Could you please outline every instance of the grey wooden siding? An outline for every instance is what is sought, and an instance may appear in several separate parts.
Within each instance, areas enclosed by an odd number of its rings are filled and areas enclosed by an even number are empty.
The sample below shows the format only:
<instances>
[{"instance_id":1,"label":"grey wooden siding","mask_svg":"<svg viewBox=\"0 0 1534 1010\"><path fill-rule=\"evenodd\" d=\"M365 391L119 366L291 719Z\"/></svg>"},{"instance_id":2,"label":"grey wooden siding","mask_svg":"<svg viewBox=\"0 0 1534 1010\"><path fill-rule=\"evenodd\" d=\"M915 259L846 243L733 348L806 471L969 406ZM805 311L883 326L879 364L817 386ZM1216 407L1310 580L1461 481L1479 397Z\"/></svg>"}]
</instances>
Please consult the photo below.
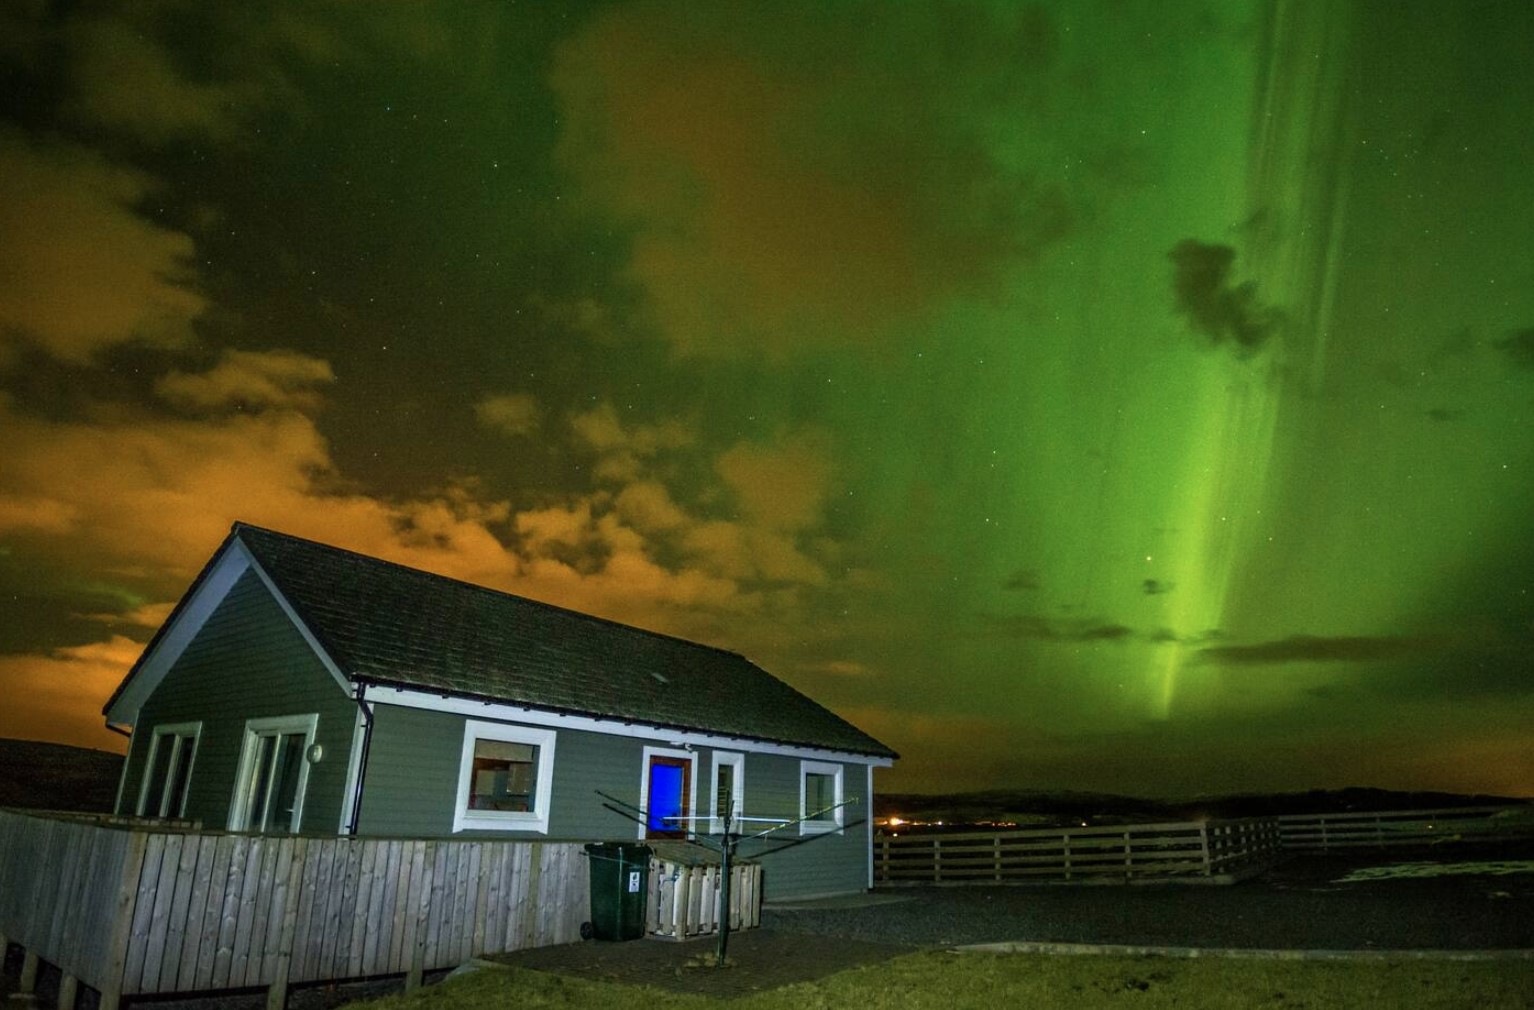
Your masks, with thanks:
<instances>
[{"instance_id":1,"label":"grey wooden siding","mask_svg":"<svg viewBox=\"0 0 1534 1010\"><path fill-rule=\"evenodd\" d=\"M465 717L382 704L375 706L375 723L366 773L360 827L362 834L389 836L441 836L451 834ZM669 746L663 735L650 740L614 736L573 729L559 729L556 738L549 835L514 832L463 832L461 837L537 838L591 840L634 840L639 828L634 821L604 808L598 790L629 804L638 805L644 746ZM766 899L859 891L867 887L870 854L865 824L867 806L865 765L844 764L844 793L859 800L844 813L848 829L762 856ZM800 759L746 751L744 777L746 813L755 816L794 818L798 816ZM710 813L712 751L697 749L697 815ZM801 840L797 828L790 828L742 852L748 856Z\"/></svg>"},{"instance_id":2,"label":"grey wooden siding","mask_svg":"<svg viewBox=\"0 0 1534 1010\"><path fill-rule=\"evenodd\" d=\"M463 716L378 704L366 772L360 827L362 834L393 836L451 835L465 720ZM634 838L637 827L632 821L603 808L598 789L637 805L643 742L569 729L557 731L548 835L519 832L462 832L463 837L602 839Z\"/></svg>"},{"instance_id":3,"label":"grey wooden siding","mask_svg":"<svg viewBox=\"0 0 1534 1010\"><path fill-rule=\"evenodd\" d=\"M862 891L868 887L870 849L866 823L869 798L866 794L866 765L843 763L844 798L857 801L844 807L842 832L803 836L797 827L789 827L755 843L742 843L741 856L760 860L764 868L764 894L767 900ZM798 818L801 760L783 756L747 752L744 763L746 814L753 816Z\"/></svg>"},{"instance_id":4,"label":"grey wooden siding","mask_svg":"<svg viewBox=\"0 0 1534 1010\"><path fill-rule=\"evenodd\" d=\"M301 826L303 832L334 833L338 830L357 708L328 672L256 574L248 571L236 582L142 708L134 728L121 799L122 812L135 812L151 733L156 725L201 721L203 725L189 785L186 816L202 820L210 829L226 826L246 719L318 713L315 741L324 745L324 759L310 768Z\"/></svg>"}]
</instances>

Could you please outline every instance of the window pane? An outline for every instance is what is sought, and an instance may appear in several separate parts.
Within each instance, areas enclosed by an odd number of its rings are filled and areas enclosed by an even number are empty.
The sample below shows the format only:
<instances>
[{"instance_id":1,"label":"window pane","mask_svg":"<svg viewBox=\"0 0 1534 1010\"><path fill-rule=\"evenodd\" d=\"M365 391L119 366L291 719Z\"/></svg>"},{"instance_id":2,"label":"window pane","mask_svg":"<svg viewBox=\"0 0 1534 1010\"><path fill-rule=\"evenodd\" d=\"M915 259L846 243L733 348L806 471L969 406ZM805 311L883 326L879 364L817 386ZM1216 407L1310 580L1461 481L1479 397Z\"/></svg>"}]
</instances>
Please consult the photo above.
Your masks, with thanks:
<instances>
[{"instance_id":1,"label":"window pane","mask_svg":"<svg viewBox=\"0 0 1534 1010\"><path fill-rule=\"evenodd\" d=\"M169 788L165 795L165 802L159 816L170 817L181 817L184 812L189 781L189 776L195 745L195 738L190 736L182 736L161 741L163 746L174 742L173 752L174 764L170 772Z\"/></svg>"},{"instance_id":2,"label":"window pane","mask_svg":"<svg viewBox=\"0 0 1534 1010\"><path fill-rule=\"evenodd\" d=\"M140 815L155 817L164 816L162 805L166 780L176 738L168 735L159 735L152 738L153 753L151 766L148 771L147 789L144 794L144 799Z\"/></svg>"},{"instance_id":3,"label":"window pane","mask_svg":"<svg viewBox=\"0 0 1534 1010\"><path fill-rule=\"evenodd\" d=\"M827 809L835 804L835 776L830 774L811 772L805 774L805 813L810 820L821 821L835 821L835 811Z\"/></svg>"},{"instance_id":4,"label":"window pane","mask_svg":"<svg viewBox=\"0 0 1534 1010\"><path fill-rule=\"evenodd\" d=\"M734 786L734 766L727 764L716 765L716 816L722 819L728 814L733 818L739 816L740 811L732 809Z\"/></svg>"},{"instance_id":5,"label":"window pane","mask_svg":"<svg viewBox=\"0 0 1534 1010\"><path fill-rule=\"evenodd\" d=\"M265 819L265 831L287 834L293 830L298 794L298 783L304 760L305 734L284 734L278 740L273 777L274 785Z\"/></svg>"},{"instance_id":6,"label":"window pane","mask_svg":"<svg viewBox=\"0 0 1534 1010\"><path fill-rule=\"evenodd\" d=\"M472 763L469 809L533 813L538 749L535 745L495 740L476 739Z\"/></svg>"},{"instance_id":7,"label":"window pane","mask_svg":"<svg viewBox=\"0 0 1534 1010\"><path fill-rule=\"evenodd\" d=\"M263 830L274 743L274 738L270 736L260 736L256 738L252 764L252 772L253 780L248 802L244 826L246 830L255 831Z\"/></svg>"}]
</instances>

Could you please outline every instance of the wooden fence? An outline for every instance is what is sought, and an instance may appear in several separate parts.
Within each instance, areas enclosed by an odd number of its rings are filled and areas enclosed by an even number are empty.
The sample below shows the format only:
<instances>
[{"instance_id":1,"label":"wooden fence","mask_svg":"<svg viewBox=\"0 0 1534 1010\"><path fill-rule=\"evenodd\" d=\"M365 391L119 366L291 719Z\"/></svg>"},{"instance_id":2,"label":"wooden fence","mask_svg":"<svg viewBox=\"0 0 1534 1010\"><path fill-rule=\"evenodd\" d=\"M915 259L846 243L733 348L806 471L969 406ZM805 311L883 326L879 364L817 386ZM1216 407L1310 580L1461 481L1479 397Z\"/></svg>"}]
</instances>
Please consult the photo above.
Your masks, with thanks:
<instances>
[{"instance_id":1,"label":"wooden fence","mask_svg":"<svg viewBox=\"0 0 1534 1010\"><path fill-rule=\"evenodd\" d=\"M678 940L718 932L721 913L720 865L690 863L657 857L651 859L647 898L647 931L650 935ZM760 925L762 867L752 863L737 863L731 867L729 921L731 930L753 928Z\"/></svg>"},{"instance_id":2,"label":"wooden fence","mask_svg":"<svg viewBox=\"0 0 1534 1010\"><path fill-rule=\"evenodd\" d=\"M1273 818L1226 821L1186 822L1121 826L950 833L880 834L875 839L875 880L883 884L948 883L978 883L1007 881L1130 882L1138 880L1232 880L1265 867L1277 856L1280 844L1279 829Z\"/></svg>"},{"instance_id":3,"label":"wooden fence","mask_svg":"<svg viewBox=\"0 0 1534 1010\"><path fill-rule=\"evenodd\" d=\"M1296 850L1321 850L1357 847L1379 847L1493 840L1508 837L1526 837L1534 832L1534 808L1512 808L1488 806L1401 811L1289 815L1277 816L1283 847Z\"/></svg>"},{"instance_id":4,"label":"wooden fence","mask_svg":"<svg viewBox=\"0 0 1534 1010\"><path fill-rule=\"evenodd\" d=\"M60 1007L69 1007L81 982L101 992L101 1010L115 1010L123 996L267 986L270 1006L281 1006L290 983L403 973L415 985L423 972L460 964L472 955L575 941L589 905L589 874L579 843L269 836L119 827L0 810L0 942L15 941L27 948L22 989L31 990L39 958L60 967Z\"/></svg>"},{"instance_id":5,"label":"wooden fence","mask_svg":"<svg viewBox=\"0 0 1534 1010\"><path fill-rule=\"evenodd\" d=\"M1037 881L1236 880L1269 866L1282 852L1534 838L1534 804L1518 807L1475 807L1357 813L1285 815L1275 817L1087 828L955 833L881 833L875 837L875 880L883 884Z\"/></svg>"}]
</instances>

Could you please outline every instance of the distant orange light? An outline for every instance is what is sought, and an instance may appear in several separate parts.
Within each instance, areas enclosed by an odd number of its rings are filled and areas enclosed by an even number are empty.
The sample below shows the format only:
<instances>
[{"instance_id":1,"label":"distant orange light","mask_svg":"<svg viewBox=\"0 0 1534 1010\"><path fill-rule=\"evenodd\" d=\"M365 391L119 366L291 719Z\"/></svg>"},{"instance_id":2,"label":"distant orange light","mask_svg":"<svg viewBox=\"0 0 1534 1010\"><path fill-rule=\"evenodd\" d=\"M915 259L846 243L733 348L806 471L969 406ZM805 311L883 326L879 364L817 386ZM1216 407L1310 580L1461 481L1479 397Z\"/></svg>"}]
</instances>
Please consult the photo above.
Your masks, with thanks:
<instances>
[{"instance_id":1,"label":"distant orange light","mask_svg":"<svg viewBox=\"0 0 1534 1010\"><path fill-rule=\"evenodd\" d=\"M888 825L892 827L897 827L905 823L906 823L903 819L897 816L893 816L888 819Z\"/></svg>"}]
</instances>

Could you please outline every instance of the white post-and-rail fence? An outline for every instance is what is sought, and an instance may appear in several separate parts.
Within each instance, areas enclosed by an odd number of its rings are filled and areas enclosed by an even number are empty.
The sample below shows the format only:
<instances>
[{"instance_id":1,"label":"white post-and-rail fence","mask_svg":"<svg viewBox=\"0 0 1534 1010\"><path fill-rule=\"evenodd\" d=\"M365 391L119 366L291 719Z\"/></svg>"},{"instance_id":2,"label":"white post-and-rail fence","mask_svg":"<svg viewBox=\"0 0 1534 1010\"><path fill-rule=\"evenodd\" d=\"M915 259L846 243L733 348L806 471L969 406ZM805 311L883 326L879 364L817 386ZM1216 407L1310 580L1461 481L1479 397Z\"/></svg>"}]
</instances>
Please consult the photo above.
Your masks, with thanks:
<instances>
[{"instance_id":1,"label":"white post-and-rail fence","mask_svg":"<svg viewBox=\"0 0 1534 1010\"><path fill-rule=\"evenodd\" d=\"M1453 843L1534 837L1534 806L1319 814L1118 826L946 833L880 833L874 840L875 879L880 885L1052 881L1117 883L1143 881L1231 882L1261 871L1286 852Z\"/></svg>"},{"instance_id":2,"label":"white post-and-rail fence","mask_svg":"<svg viewBox=\"0 0 1534 1010\"><path fill-rule=\"evenodd\" d=\"M1269 865L1280 848L1279 829L1274 819L1261 819L980 832L881 834L875 837L875 880L884 884L1005 882L1009 881L1120 882L1148 879L1231 880Z\"/></svg>"},{"instance_id":3,"label":"white post-and-rail fence","mask_svg":"<svg viewBox=\"0 0 1534 1010\"><path fill-rule=\"evenodd\" d=\"M266 836L125 826L0 810L0 951L8 940L26 948L20 989L32 991L40 958L60 968L59 1006L70 1009L81 983L101 992L100 1010L116 1010L124 996L266 986L269 1007L282 1007L289 984L404 973L408 988L418 984L423 972L458 965L471 956L576 941L589 906L589 873L579 842Z\"/></svg>"},{"instance_id":4,"label":"white post-and-rail fence","mask_svg":"<svg viewBox=\"0 0 1534 1010\"><path fill-rule=\"evenodd\" d=\"M1281 815L1277 819L1284 849L1313 851L1362 847L1380 847L1492 840L1534 835L1534 808L1483 806L1384 812Z\"/></svg>"}]
</instances>

